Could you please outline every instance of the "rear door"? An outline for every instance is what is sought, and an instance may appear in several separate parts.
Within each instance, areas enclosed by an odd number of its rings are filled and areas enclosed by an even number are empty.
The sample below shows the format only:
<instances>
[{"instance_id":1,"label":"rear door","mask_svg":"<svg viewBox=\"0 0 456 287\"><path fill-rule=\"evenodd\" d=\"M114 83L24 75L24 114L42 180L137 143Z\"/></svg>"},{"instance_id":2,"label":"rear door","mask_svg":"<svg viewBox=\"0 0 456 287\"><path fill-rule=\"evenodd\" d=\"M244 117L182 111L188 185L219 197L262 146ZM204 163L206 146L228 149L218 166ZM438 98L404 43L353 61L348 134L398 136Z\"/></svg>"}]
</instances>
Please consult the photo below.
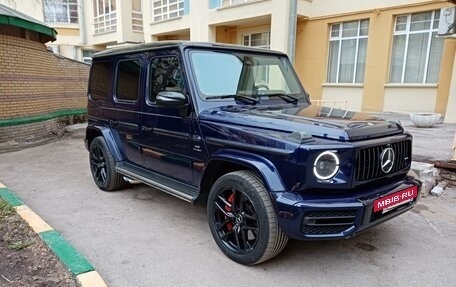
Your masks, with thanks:
<instances>
[{"instance_id":1,"label":"rear door","mask_svg":"<svg viewBox=\"0 0 456 287\"><path fill-rule=\"evenodd\" d=\"M111 112L113 116L110 124L113 130L117 131L116 136L118 136L122 145L121 147L125 155L127 161L138 165L142 164L141 150L138 142L141 135L140 124L139 126L141 101L144 90L140 84L142 78L146 76L142 66L143 61L137 56L128 56L120 58L115 66L114 86L113 95L114 106Z\"/></svg>"}]
</instances>

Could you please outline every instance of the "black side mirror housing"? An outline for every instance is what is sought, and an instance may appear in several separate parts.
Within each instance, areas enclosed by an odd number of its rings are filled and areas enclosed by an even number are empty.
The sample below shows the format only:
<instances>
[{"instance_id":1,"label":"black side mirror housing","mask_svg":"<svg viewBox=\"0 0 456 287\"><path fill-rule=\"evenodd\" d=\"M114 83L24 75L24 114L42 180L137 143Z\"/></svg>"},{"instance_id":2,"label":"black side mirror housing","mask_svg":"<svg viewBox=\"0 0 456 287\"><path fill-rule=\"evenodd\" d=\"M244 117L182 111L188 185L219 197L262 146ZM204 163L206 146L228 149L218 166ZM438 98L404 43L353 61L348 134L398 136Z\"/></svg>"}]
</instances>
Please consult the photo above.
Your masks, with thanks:
<instances>
[{"instance_id":1,"label":"black side mirror housing","mask_svg":"<svg viewBox=\"0 0 456 287\"><path fill-rule=\"evenodd\" d=\"M186 107L188 104L188 100L186 96L181 93L177 92L169 91L162 91L160 92L159 92L156 98L156 104L161 107L168 108L175 108L177 109Z\"/></svg>"}]
</instances>

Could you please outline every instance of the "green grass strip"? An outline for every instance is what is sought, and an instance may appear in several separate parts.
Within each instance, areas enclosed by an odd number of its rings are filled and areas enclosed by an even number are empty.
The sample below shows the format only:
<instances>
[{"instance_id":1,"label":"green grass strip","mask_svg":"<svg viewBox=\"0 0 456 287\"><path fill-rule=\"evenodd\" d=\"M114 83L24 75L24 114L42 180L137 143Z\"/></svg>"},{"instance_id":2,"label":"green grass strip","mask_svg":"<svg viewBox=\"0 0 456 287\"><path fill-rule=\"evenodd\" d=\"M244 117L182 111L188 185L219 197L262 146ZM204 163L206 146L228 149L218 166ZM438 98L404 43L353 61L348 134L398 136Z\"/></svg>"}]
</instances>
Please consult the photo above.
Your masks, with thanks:
<instances>
[{"instance_id":1,"label":"green grass strip","mask_svg":"<svg viewBox=\"0 0 456 287\"><path fill-rule=\"evenodd\" d=\"M0 188L0 197L4 199L7 202L14 207L23 205L24 204L21 199L20 199L6 188Z\"/></svg>"},{"instance_id":2,"label":"green grass strip","mask_svg":"<svg viewBox=\"0 0 456 287\"><path fill-rule=\"evenodd\" d=\"M33 116L16 118L6 119L0 120L0 127L4 127L22 125L27 124L44 121L57 118L68 116L85 115L88 111L85 109L73 109L69 110L62 110Z\"/></svg>"},{"instance_id":3,"label":"green grass strip","mask_svg":"<svg viewBox=\"0 0 456 287\"><path fill-rule=\"evenodd\" d=\"M66 265L69 270L74 276L94 270L91 264L74 249L57 231L53 230L51 231L46 231L39 234L42 239L46 243L62 262Z\"/></svg>"}]
</instances>

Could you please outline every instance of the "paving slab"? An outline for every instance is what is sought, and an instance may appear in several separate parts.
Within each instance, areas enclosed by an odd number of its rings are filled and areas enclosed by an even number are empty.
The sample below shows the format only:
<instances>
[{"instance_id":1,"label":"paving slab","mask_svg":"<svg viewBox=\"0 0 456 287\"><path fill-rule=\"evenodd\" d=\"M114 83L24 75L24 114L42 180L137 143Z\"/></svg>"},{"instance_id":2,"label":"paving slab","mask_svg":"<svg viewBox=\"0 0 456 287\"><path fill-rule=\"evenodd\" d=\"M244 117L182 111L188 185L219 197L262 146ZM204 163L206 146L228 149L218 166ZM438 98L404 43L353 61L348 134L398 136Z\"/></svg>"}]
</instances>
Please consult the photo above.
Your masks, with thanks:
<instances>
[{"instance_id":1,"label":"paving slab","mask_svg":"<svg viewBox=\"0 0 456 287\"><path fill-rule=\"evenodd\" d=\"M414 161L425 162L430 162L438 160L449 160L453 158L454 153L453 148L456 131L456 124L444 123L441 121L432 127L430 128L419 128L415 126L410 119L408 114L396 113L380 113L375 115L381 118L386 119L400 121L406 131L412 134L413 138L413 155L412 157Z\"/></svg>"},{"instance_id":2,"label":"paving slab","mask_svg":"<svg viewBox=\"0 0 456 287\"><path fill-rule=\"evenodd\" d=\"M456 189L447 189L440 198L431 197L423 198L415 209L349 240L304 242L291 240L283 252L272 260L258 266L248 267L234 263L223 255L212 239L206 220L206 209L201 206L194 206L144 185L139 184L118 192L103 192L96 187L91 177L88 162L88 154L80 137L67 137L57 142L16 152L0 154L0 181L11 189L48 223L60 232L93 266L105 280L108 286L116 287L155 286L352 286L362 283L363 286L452 286L456 280L456 251L453 238L456 238Z\"/></svg>"}]
</instances>

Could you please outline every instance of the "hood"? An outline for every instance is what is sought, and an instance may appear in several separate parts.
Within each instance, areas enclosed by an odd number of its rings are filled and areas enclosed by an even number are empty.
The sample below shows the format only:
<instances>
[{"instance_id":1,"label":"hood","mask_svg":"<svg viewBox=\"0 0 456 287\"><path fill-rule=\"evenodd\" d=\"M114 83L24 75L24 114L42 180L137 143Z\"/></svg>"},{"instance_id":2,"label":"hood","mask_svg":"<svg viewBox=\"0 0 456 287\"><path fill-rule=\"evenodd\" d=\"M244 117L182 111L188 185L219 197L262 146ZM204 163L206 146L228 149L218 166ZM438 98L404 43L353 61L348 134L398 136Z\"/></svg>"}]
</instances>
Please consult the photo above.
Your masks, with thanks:
<instances>
[{"instance_id":1,"label":"hood","mask_svg":"<svg viewBox=\"0 0 456 287\"><path fill-rule=\"evenodd\" d=\"M389 121L385 121L368 114L349 111L341 109L315 105L289 106L243 106L233 105L206 109L201 112L200 117L200 121L206 125L213 125L219 124L232 125L237 129L241 128L258 129L265 131L291 133L306 133L314 137L344 141L353 141L370 139L404 133L403 128L397 123Z\"/></svg>"}]
</instances>

